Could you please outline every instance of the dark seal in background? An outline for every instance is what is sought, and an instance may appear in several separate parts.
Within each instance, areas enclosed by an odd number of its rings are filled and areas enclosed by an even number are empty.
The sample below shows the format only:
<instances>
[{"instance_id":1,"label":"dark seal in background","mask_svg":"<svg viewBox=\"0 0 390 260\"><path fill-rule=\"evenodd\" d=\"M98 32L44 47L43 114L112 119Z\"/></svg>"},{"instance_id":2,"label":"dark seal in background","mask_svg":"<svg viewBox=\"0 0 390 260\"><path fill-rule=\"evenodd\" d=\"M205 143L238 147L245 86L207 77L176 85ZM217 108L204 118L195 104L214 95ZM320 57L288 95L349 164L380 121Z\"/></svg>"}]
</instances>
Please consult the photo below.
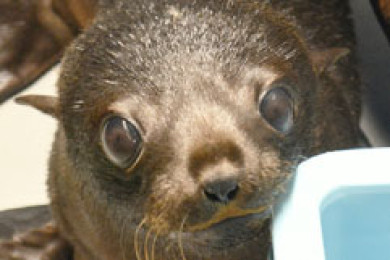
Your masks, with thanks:
<instances>
[{"instance_id":1,"label":"dark seal in background","mask_svg":"<svg viewBox=\"0 0 390 260\"><path fill-rule=\"evenodd\" d=\"M378 0L371 0L372 4L366 0L351 0L350 3L352 10L357 43L357 54L359 61L360 73L364 87L363 88L363 112L361 124L363 129L373 146L390 146L390 44L381 25L385 25L382 18L377 19L376 14L374 10L379 10ZM386 2L389 4L390 0L380 0ZM389 26L386 31L389 32Z\"/></svg>"},{"instance_id":2,"label":"dark seal in background","mask_svg":"<svg viewBox=\"0 0 390 260\"><path fill-rule=\"evenodd\" d=\"M50 221L51 215L48 206L34 206L20 209L10 210L0 212L0 240L5 239L9 239L15 234L22 233L34 227L39 227L45 224Z\"/></svg>"}]
</instances>

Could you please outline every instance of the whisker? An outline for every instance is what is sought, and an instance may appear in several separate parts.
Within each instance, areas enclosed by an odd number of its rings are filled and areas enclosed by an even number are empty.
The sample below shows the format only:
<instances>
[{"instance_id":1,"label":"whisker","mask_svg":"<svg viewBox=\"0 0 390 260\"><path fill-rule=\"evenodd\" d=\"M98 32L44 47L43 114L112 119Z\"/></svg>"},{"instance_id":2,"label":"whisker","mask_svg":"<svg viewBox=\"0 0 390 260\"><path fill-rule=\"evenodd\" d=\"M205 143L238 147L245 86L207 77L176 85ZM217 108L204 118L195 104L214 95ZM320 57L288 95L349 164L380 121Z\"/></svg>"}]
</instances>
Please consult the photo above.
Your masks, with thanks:
<instances>
[{"instance_id":1,"label":"whisker","mask_svg":"<svg viewBox=\"0 0 390 260\"><path fill-rule=\"evenodd\" d=\"M186 260L186 259L183 247L182 241L182 237L184 226L185 223L188 216L188 213L183 219L183 220L180 227L178 237L178 243L181 256L182 260Z\"/></svg>"},{"instance_id":2,"label":"whisker","mask_svg":"<svg viewBox=\"0 0 390 260\"><path fill-rule=\"evenodd\" d=\"M152 233L152 228L149 228L149 229L145 237L144 242L144 252L145 260L149 260L150 258L149 259L148 247L148 243L150 236Z\"/></svg>"},{"instance_id":3,"label":"whisker","mask_svg":"<svg viewBox=\"0 0 390 260\"><path fill-rule=\"evenodd\" d=\"M153 240L151 252L152 252L152 258L150 259L155 260L155 248L158 237L160 233L160 230L157 230L155 233L155 235Z\"/></svg>"},{"instance_id":4,"label":"whisker","mask_svg":"<svg viewBox=\"0 0 390 260\"><path fill-rule=\"evenodd\" d=\"M143 218L139 225L137 226L136 231L134 235L134 246L136 257L137 260L142 260L139 250L139 245L138 241L139 237L139 233L142 227L146 222L146 218Z\"/></svg>"},{"instance_id":5,"label":"whisker","mask_svg":"<svg viewBox=\"0 0 390 260\"><path fill-rule=\"evenodd\" d=\"M150 260L150 259L154 260L155 258L155 250L156 242L162 230L161 220L165 214L165 210L162 210L158 216L156 217L155 218L153 222L154 223L149 230L146 235L145 239L144 250L145 260ZM155 234L153 240L151 250L151 259L149 256L149 241L152 233L154 233ZM162 207L163 209L166 207Z\"/></svg>"}]
</instances>

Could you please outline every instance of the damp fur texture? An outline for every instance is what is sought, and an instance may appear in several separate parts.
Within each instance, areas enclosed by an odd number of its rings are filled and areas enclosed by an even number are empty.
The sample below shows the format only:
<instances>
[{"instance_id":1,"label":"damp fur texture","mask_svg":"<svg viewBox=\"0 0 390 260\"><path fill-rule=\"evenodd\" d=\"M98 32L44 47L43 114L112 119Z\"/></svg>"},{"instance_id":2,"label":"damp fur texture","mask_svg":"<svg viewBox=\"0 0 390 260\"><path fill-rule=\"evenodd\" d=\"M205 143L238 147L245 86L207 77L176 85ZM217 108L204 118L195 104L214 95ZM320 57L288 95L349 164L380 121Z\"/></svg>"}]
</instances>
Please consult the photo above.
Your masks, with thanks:
<instances>
[{"instance_id":1,"label":"damp fur texture","mask_svg":"<svg viewBox=\"0 0 390 260\"><path fill-rule=\"evenodd\" d=\"M51 157L49 184L53 214L62 233L74 247L76 260L141 259L171 260L176 259L211 259L216 260L265 259L270 244L269 219L273 204L299 162L308 157L325 151L357 146L359 141L358 117L359 105L356 73L354 67L353 44L347 6L344 1L265 1L191 1L187 0L167 1L118 0L103 2L93 25L75 41L66 53L59 82L58 130ZM101 145L101 130L104 119L111 115L118 115L138 125L143 141L142 153L135 164L124 169L113 164L105 155ZM294 126L286 134L272 128L259 112L259 100L276 85L287 88L294 102ZM235 179L239 189L233 200L224 204L214 202L204 196L204 186L218 179ZM334 55L342 48L350 50L350 56ZM322 59L314 59L319 51Z\"/></svg>"}]
</instances>

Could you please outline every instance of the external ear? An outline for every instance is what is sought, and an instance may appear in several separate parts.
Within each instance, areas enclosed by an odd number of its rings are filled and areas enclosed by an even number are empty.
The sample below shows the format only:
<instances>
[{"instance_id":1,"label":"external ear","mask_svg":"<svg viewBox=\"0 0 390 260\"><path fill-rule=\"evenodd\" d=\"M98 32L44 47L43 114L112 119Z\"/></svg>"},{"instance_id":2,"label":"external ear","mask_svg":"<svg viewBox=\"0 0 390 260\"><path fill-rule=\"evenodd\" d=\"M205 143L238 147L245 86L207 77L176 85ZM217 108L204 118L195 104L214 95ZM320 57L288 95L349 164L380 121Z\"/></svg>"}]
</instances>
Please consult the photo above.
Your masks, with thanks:
<instances>
[{"instance_id":1,"label":"external ear","mask_svg":"<svg viewBox=\"0 0 390 260\"><path fill-rule=\"evenodd\" d=\"M37 109L46 114L48 114L54 117L54 118L58 118L58 98L53 96L35 95L24 95L26 96L21 96L16 98L15 101L20 104L29 105Z\"/></svg>"},{"instance_id":2,"label":"external ear","mask_svg":"<svg viewBox=\"0 0 390 260\"><path fill-rule=\"evenodd\" d=\"M348 48L336 47L335 48L325 49L327 50L316 51L312 51L310 54L310 58L317 74L321 74L330 68L334 65L342 58L346 56L351 52Z\"/></svg>"}]
</instances>

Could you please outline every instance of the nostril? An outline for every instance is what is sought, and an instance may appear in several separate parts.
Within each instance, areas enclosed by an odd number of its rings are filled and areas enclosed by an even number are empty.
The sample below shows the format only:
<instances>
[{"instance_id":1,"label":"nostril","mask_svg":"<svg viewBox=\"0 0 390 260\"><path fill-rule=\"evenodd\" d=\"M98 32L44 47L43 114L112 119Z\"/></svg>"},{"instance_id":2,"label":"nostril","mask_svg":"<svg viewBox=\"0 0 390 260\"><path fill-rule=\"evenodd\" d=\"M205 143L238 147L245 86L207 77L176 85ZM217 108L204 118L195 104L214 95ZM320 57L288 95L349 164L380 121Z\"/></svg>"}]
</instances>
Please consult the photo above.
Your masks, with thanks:
<instances>
[{"instance_id":1,"label":"nostril","mask_svg":"<svg viewBox=\"0 0 390 260\"><path fill-rule=\"evenodd\" d=\"M227 194L227 198L230 200L236 199L235 198L237 194L239 189L238 185L236 185L233 190L232 190Z\"/></svg>"},{"instance_id":2,"label":"nostril","mask_svg":"<svg viewBox=\"0 0 390 260\"><path fill-rule=\"evenodd\" d=\"M209 200L215 202L223 203L227 203L235 199L238 193L239 189L239 187L236 181L232 180L217 180L219 181L214 181L209 183L205 185L204 189L204 193Z\"/></svg>"},{"instance_id":3,"label":"nostril","mask_svg":"<svg viewBox=\"0 0 390 260\"><path fill-rule=\"evenodd\" d=\"M204 192L206 196L209 200L214 202L218 202L220 199L217 195L205 189Z\"/></svg>"}]
</instances>

